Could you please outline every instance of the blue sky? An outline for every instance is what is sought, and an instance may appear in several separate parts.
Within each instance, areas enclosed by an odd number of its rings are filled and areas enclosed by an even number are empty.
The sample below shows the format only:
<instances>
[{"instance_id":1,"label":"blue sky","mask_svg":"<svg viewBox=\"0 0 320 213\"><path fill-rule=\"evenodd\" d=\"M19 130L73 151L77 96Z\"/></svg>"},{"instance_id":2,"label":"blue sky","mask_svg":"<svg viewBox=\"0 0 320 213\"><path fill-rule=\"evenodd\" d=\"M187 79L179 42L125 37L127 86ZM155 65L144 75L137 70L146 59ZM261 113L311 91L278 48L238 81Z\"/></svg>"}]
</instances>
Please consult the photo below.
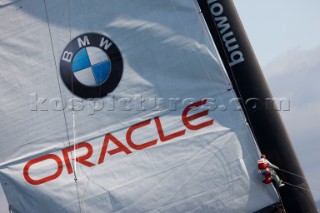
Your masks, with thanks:
<instances>
[{"instance_id":1,"label":"blue sky","mask_svg":"<svg viewBox=\"0 0 320 213\"><path fill-rule=\"evenodd\" d=\"M297 1L283 0L279 1L273 0L264 1L250 0L234 0L236 7L254 50L274 97L279 98L288 98L290 101L290 111L281 111L281 115L311 188L315 199L320 200L320 165L316 162L320 162L320 133L319 129L320 109L320 85L318 81L320 78L320 29L319 25L320 15L319 11L320 5L320 0Z\"/></svg>"},{"instance_id":2,"label":"blue sky","mask_svg":"<svg viewBox=\"0 0 320 213\"><path fill-rule=\"evenodd\" d=\"M281 114L297 153L316 200L320 200L320 183L319 179L320 173L320 132L319 128L320 110L320 85L318 81L320 78L320 29L319 25L320 15L319 11L320 5L320 0L297 1L287 0L276 1L276 0L261 1L255 0L234 0L240 16L257 57L259 61L274 97L280 98L284 97L290 99L290 111L282 111ZM0 188L0 202L1 212L5 212L7 208L7 203Z\"/></svg>"}]
</instances>

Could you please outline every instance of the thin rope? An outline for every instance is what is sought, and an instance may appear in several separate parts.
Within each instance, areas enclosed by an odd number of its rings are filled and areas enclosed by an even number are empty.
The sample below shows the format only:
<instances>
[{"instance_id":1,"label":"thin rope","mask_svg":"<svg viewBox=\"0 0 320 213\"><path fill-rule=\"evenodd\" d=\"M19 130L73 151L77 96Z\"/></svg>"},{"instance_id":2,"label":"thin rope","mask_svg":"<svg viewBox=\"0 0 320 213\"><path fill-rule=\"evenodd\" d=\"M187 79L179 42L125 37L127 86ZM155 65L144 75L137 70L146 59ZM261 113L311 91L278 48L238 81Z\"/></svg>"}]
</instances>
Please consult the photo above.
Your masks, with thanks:
<instances>
[{"instance_id":1,"label":"thin rope","mask_svg":"<svg viewBox=\"0 0 320 213\"><path fill-rule=\"evenodd\" d=\"M72 121L73 133L73 156L74 154L73 158L74 168L73 167L74 171L74 180L77 181L77 165L76 161L77 157L76 146L76 136L75 121L75 113L73 109L72 112L72 117L73 123Z\"/></svg>"},{"instance_id":2,"label":"thin rope","mask_svg":"<svg viewBox=\"0 0 320 213\"><path fill-rule=\"evenodd\" d=\"M72 122L73 140L73 151L72 156L73 162L74 180L77 181L77 165L76 158L77 160L76 143L76 132L75 125L76 127L75 117L74 106L72 106ZM68 9L68 16L69 34L69 41L71 41L71 17L70 2L71 1L67 0L68 4L67 3ZM72 76L72 98L74 98L74 97L73 78Z\"/></svg>"},{"instance_id":3,"label":"thin rope","mask_svg":"<svg viewBox=\"0 0 320 213\"><path fill-rule=\"evenodd\" d=\"M77 134L76 129L76 123L75 110L73 104L72 107L72 122L73 140L73 150L72 155L73 163L74 179L76 186L78 200L79 210L80 213L82 212L81 203L80 195L78 183L77 168L77 163L76 158L77 160L76 137ZM68 9L68 16L69 34L69 41L71 41L71 13L70 0L67 0L68 4L67 3ZM72 77L72 84L71 82L72 88L72 99L74 99L74 90L73 83L74 77Z\"/></svg>"},{"instance_id":4,"label":"thin rope","mask_svg":"<svg viewBox=\"0 0 320 213\"><path fill-rule=\"evenodd\" d=\"M51 48L55 66L57 79L60 95L61 100L63 101L61 88L58 75L58 69L56 60L55 56L52 34L49 22L49 17L47 7L46 0L43 0L46 14L47 22L50 38ZM81 208L79 194L78 186L77 182L77 178L73 161L72 160L72 165L74 172L74 179L76 184L78 201L79 205L79 209L80 213L81 213ZM66 115L64 109L63 112L65 124L67 135L68 143L70 147L71 145L68 128L67 123ZM70 38L71 40L71 34L70 23L70 19L69 22L69 26ZM68 1L69 12L70 12L69 1L69 0ZM77 158L72 158L75 159ZM70 17L70 14L69 15Z\"/></svg>"},{"instance_id":5,"label":"thin rope","mask_svg":"<svg viewBox=\"0 0 320 213\"><path fill-rule=\"evenodd\" d=\"M61 99L63 102L61 88L59 80L57 64L55 57L55 54L53 46L53 42L51 30L49 23L49 18L47 10L46 0L44 0L45 11L46 13L47 23L49 31L51 46L52 53L53 55L54 63L56 71L56 75L59 89ZM64 118L66 130L67 132L67 137L69 145L69 146L71 145L68 131L67 124L66 116L64 110L63 112Z\"/></svg>"},{"instance_id":6,"label":"thin rope","mask_svg":"<svg viewBox=\"0 0 320 213\"><path fill-rule=\"evenodd\" d=\"M284 183L291 186L302 189L303 190L307 190L305 191L313 192L311 190L306 188L295 185L284 181L282 182Z\"/></svg>"},{"instance_id":7,"label":"thin rope","mask_svg":"<svg viewBox=\"0 0 320 213\"><path fill-rule=\"evenodd\" d=\"M277 170L290 174L303 179L308 180L304 177L293 173L279 168L278 170L277 168Z\"/></svg>"},{"instance_id":8,"label":"thin rope","mask_svg":"<svg viewBox=\"0 0 320 213\"><path fill-rule=\"evenodd\" d=\"M293 187L299 188L299 189L303 190L308 191L314 194L320 195L320 191L317 191L306 188L299 186L298 186L294 184L292 184L284 181L282 182Z\"/></svg>"},{"instance_id":9,"label":"thin rope","mask_svg":"<svg viewBox=\"0 0 320 213\"><path fill-rule=\"evenodd\" d=\"M314 181L310 180L308 180L308 179L304 177L288 171L281 169L277 169L279 170L286 173L293 175L302 179L303 179L309 183L311 183L319 185L319 182ZM319 195L320 195L320 191L315 191L314 189L312 190L308 190L310 191Z\"/></svg>"}]
</instances>

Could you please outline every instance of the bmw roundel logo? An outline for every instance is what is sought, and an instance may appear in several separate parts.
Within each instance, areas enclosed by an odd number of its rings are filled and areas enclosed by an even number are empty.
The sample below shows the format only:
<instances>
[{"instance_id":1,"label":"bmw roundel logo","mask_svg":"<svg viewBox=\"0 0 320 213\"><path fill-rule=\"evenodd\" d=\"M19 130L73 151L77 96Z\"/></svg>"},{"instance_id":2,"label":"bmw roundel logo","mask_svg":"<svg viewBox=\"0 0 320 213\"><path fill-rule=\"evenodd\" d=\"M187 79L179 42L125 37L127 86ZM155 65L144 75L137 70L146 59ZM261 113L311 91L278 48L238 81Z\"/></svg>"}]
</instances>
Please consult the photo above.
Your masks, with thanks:
<instances>
[{"instance_id":1,"label":"bmw roundel logo","mask_svg":"<svg viewBox=\"0 0 320 213\"><path fill-rule=\"evenodd\" d=\"M123 71L123 62L121 54L118 48L111 39L101 34L95 33L87 33L78 36L69 42L62 54L60 61L60 72L62 80L69 90L76 95L82 98L100 98L105 96L116 88L121 79Z\"/></svg>"}]
</instances>

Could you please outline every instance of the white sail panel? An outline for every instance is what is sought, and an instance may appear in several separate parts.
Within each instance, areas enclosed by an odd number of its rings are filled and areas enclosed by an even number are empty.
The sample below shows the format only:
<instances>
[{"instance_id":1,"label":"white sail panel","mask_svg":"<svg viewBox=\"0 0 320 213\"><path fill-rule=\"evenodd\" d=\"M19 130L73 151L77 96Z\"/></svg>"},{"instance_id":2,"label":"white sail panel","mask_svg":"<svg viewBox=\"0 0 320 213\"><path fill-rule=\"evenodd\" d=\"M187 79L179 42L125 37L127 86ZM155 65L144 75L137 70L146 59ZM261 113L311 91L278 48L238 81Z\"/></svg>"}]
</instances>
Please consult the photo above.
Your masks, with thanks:
<instances>
[{"instance_id":1,"label":"white sail panel","mask_svg":"<svg viewBox=\"0 0 320 213\"><path fill-rule=\"evenodd\" d=\"M3 120L0 127L2 138L0 146L0 177L11 208L18 212L196 212L250 212L258 210L277 201L277 197L272 187L263 185L257 173L256 164L258 153L254 140L237 103L214 46L200 16L196 2L190 0L158 1L139 0L131 1L112 0L80 1L50 1L32 0L8 3L0 9L0 15L9 21L0 23L1 109ZM73 75L72 84L68 85L68 75ZM98 100L92 100L97 93L103 97Z\"/></svg>"}]
</instances>

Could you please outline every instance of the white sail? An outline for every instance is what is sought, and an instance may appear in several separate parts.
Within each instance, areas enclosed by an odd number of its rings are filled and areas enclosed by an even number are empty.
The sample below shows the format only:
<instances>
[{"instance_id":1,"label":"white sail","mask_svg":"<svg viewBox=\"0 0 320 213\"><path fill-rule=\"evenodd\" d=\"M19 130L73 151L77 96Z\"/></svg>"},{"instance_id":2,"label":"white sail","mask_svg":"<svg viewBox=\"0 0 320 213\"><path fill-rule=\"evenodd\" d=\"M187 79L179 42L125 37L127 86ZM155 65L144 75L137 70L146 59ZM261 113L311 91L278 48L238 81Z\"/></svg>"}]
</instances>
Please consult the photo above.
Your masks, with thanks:
<instances>
[{"instance_id":1,"label":"white sail","mask_svg":"<svg viewBox=\"0 0 320 213\"><path fill-rule=\"evenodd\" d=\"M136 0L132 1L114 0L75 1L59 0L53 1L30 0L26 1L11 1L1 6L0 14L4 21L0 22L0 58L1 76L0 80L1 108L0 179L13 212L224 212L253 212L276 202L278 198L273 188L262 184L257 172L256 163L259 152L235 96L218 55L195 1L177 0Z\"/></svg>"}]
</instances>

